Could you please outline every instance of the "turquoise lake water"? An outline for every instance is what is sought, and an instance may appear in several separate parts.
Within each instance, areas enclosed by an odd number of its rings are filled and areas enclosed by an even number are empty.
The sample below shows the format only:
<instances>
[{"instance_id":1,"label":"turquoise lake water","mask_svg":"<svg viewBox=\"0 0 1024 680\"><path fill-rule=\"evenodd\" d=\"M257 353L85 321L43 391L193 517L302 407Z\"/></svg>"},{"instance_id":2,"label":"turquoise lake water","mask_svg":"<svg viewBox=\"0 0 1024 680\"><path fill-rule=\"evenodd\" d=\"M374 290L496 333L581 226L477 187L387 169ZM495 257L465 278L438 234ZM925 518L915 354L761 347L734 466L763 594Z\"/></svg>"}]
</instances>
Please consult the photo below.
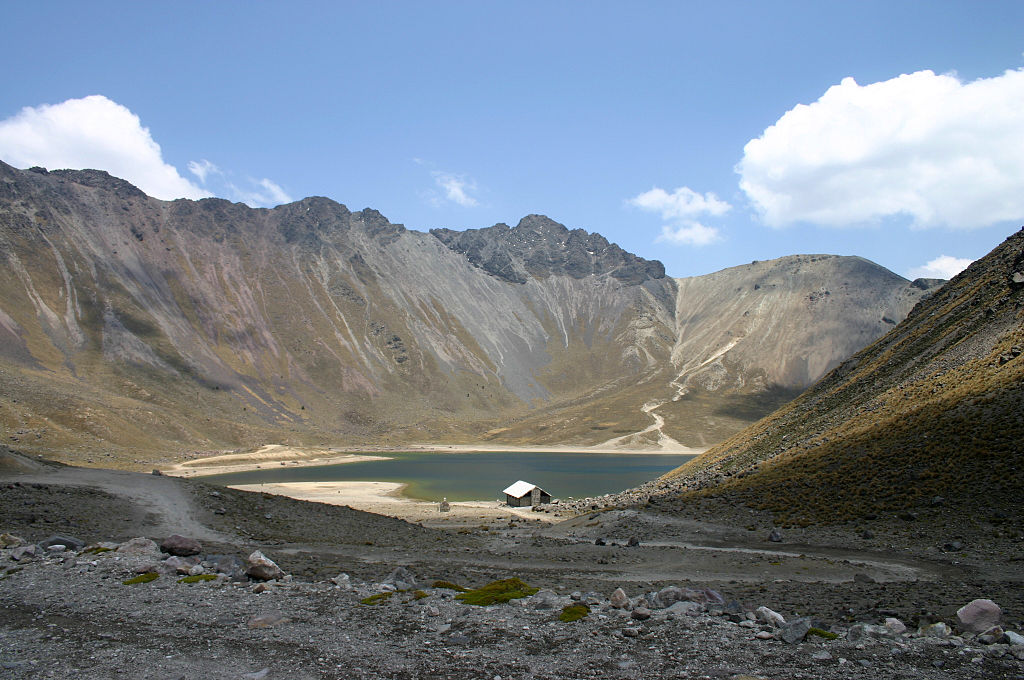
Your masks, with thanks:
<instances>
[{"instance_id":1,"label":"turquoise lake water","mask_svg":"<svg viewBox=\"0 0 1024 680\"><path fill-rule=\"evenodd\" d=\"M621 491L651 480L695 457L690 455L575 453L521 453L493 452L471 453L388 453L390 460L305 467L269 467L259 470L203 477L202 481L220 485L254 484L279 482L380 481L408 484L403 493L408 497L432 501L444 498L453 501L503 499L500 491L520 479L539 486L557 498L594 496Z\"/></svg>"}]
</instances>

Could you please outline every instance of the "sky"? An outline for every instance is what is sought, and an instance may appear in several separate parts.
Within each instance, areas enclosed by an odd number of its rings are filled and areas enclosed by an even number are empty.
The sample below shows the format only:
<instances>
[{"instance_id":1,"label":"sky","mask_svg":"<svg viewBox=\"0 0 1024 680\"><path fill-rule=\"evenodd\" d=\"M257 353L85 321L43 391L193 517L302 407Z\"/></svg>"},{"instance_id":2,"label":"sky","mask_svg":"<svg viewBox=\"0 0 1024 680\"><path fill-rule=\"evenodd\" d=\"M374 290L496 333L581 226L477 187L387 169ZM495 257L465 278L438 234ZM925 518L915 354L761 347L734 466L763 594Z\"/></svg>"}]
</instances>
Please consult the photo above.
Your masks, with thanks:
<instances>
[{"instance_id":1,"label":"sky","mask_svg":"<svg viewBox=\"0 0 1024 680\"><path fill-rule=\"evenodd\" d=\"M669 276L689 276L799 252L864 256L905 277L950 277L1024 225L1024 1L694 2L487 2L92 2L8 2L4 10L6 67L0 73L0 159L17 167L98 167L161 199L220 197L262 208L321 194L357 210L370 206L412 230L481 228L540 212L567 226L600 233L627 250L664 263Z\"/></svg>"}]
</instances>

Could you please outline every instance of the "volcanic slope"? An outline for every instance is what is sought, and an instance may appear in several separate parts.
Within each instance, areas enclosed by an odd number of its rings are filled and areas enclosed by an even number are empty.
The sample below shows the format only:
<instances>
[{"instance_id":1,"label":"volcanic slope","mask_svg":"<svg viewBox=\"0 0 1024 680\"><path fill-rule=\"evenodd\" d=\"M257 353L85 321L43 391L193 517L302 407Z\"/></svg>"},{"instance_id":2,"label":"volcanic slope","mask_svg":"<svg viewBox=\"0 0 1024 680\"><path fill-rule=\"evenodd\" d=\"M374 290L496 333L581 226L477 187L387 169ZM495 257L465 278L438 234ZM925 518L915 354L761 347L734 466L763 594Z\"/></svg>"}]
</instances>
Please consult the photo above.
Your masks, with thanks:
<instances>
[{"instance_id":1,"label":"volcanic slope","mask_svg":"<svg viewBox=\"0 0 1024 680\"><path fill-rule=\"evenodd\" d=\"M267 211L217 199L160 201L99 170L19 170L0 162L0 424L5 444L79 464L142 466L194 451L217 451L276 443L299 445L402 445L407 443L608 444L610 448L651 447L666 441L701 447L720 440L770 411L862 343L880 335L930 289L930 282L910 282L854 257L803 256L731 269L708 282L667 278L661 263L633 256L602 237L537 215L479 230L413 232L370 209L354 212L328 198L312 197ZM728 380L709 379L720 367ZM762 353L765 342L780 349Z\"/></svg>"},{"instance_id":2,"label":"volcanic slope","mask_svg":"<svg viewBox=\"0 0 1024 680\"><path fill-rule=\"evenodd\" d=\"M972 517L1002 525L1019 528L1022 515L1020 499L1024 484L1024 324L1024 231L1015 234L920 304L892 332L843 363L795 401L643 489L659 501L687 503L699 498L716 499L770 511L782 522L799 525L868 520L887 514L909 520L941 513L943 522Z\"/></svg>"}]
</instances>

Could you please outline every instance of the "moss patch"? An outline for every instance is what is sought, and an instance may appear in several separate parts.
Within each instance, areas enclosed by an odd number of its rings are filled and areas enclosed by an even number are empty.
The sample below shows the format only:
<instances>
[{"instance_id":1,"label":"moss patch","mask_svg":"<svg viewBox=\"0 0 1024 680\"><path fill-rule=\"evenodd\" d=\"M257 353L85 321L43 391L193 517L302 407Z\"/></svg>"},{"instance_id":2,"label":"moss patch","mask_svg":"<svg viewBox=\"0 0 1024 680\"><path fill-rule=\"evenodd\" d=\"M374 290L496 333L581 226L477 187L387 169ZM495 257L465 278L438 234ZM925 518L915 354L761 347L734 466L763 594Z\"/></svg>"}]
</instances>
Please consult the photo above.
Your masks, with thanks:
<instances>
[{"instance_id":1,"label":"moss patch","mask_svg":"<svg viewBox=\"0 0 1024 680\"><path fill-rule=\"evenodd\" d=\"M155 572L148 572L124 581L123 580L123 585L132 585L151 582L159 578L159 574Z\"/></svg>"},{"instance_id":2,"label":"moss patch","mask_svg":"<svg viewBox=\"0 0 1024 680\"><path fill-rule=\"evenodd\" d=\"M429 597L429 596L425 591L421 590L416 590L413 594L413 600L420 600Z\"/></svg>"},{"instance_id":3,"label":"moss patch","mask_svg":"<svg viewBox=\"0 0 1024 680\"><path fill-rule=\"evenodd\" d=\"M806 634L808 636L817 636L823 638L827 640L832 640L837 639L838 635L834 633L815 627L811 627Z\"/></svg>"},{"instance_id":4,"label":"moss patch","mask_svg":"<svg viewBox=\"0 0 1024 680\"><path fill-rule=\"evenodd\" d=\"M394 593L390 591L387 591L370 596L361 600L360 604L372 606L380 604L391 598Z\"/></svg>"},{"instance_id":5,"label":"moss patch","mask_svg":"<svg viewBox=\"0 0 1024 680\"><path fill-rule=\"evenodd\" d=\"M214 580L218 577L213 574L200 574L196 575L192 575L186 576L178 580L178 583L183 583L190 584L200 582L205 582Z\"/></svg>"},{"instance_id":6,"label":"moss patch","mask_svg":"<svg viewBox=\"0 0 1024 680\"><path fill-rule=\"evenodd\" d=\"M437 589L446 589L451 590L462 593L469 591L464 587L454 583L446 581L435 581L431 587Z\"/></svg>"},{"instance_id":7,"label":"moss patch","mask_svg":"<svg viewBox=\"0 0 1024 680\"><path fill-rule=\"evenodd\" d=\"M584 604L573 604L563 608L559 616L559 620L563 622L573 622L579 620L588 616L590 610L588 606Z\"/></svg>"},{"instance_id":8,"label":"moss patch","mask_svg":"<svg viewBox=\"0 0 1024 680\"><path fill-rule=\"evenodd\" d=\"M465 603L478 606L486 606L501 603L505 603L511 600L530 596L538 592L539 588L532 588L518 578L511 578L492 582L478 589L466 591L456 595L456 599Z\"/></svg>"}]
</instances>

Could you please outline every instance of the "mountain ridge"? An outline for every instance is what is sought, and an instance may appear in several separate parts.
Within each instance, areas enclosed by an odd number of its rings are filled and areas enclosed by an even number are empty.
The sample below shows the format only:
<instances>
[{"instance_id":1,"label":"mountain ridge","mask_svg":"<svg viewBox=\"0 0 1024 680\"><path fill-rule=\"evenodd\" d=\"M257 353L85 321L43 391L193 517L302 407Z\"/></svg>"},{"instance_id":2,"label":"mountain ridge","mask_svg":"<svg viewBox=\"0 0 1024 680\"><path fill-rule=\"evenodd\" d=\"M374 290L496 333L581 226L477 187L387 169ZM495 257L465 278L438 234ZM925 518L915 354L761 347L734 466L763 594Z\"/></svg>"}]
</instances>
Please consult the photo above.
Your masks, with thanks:
<instances>
[{"instance_id":1,"label":"mountain ridge","mask_svg":"<svg viewBox=\"0 0 1024 680\"><path fill-rule=\"evenodd\" d=\"M0 371L5 383L0 415L11 443L81 462L99 450L118 459L131 454L249 447L268 442L398 446L403 442L472 442L593 444L650 427L646 404L671 398L678 341L679 280L665 276L662 264L627 253L599 235L570 229L544 216L526 216L517 226L458 232L425 233L406 229L370 208L355 212L329 198L312 197L271 209L256 209L219 199L158 201L102 171L22 171L0 163L0 310ZM774 385L769 378L737 392L745 410L735 412L734 386L691 394L679 405L691 407L696 396L713 422L708 438L729 435L789 395L760 399ZM707 423L680 412L666 414L666 432L690 446ZM728 351L714 361L739 375L771 368L739 362ZM516 282L486 269L496 252L507 258ZM926 292L896 276L882 288ZM711 290L700 302L714 307L719 290ZM909 312L912 296L894 314ZM865 289L863 307L877 294Z\"/></svg>"}]
</instances>

